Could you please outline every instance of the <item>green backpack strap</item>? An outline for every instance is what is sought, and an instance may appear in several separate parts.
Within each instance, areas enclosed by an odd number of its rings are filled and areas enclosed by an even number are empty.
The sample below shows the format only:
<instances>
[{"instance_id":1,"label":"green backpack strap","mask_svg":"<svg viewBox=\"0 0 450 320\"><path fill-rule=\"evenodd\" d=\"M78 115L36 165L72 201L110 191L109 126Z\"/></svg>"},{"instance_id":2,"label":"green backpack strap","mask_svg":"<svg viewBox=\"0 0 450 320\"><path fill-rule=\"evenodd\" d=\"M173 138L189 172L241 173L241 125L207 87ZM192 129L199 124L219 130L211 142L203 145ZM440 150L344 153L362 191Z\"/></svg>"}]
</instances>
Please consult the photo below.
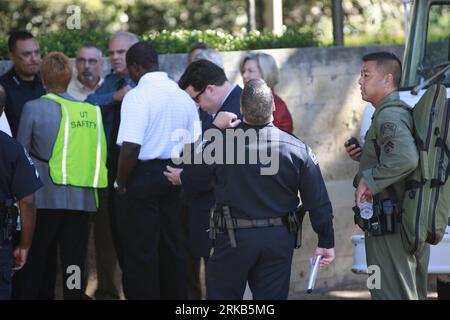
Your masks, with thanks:
<instances>
[{"instance_id":1,"label":"green backpack strap","mask_svg":"<svg viewBox=\"0 0 450 320\"><path fill-rule=\"evenodd\" d=\"M395 101L389 102L384 105L383 104L383 109L393 107L400 107L407 111L411 114L412 114L412 112L413 108L404 102L405 101L400 100L399 101ZM382 111L381 109L380 113Z\"/></svg>"},{"instance_id":2,"label":"green backpack strap","mask_svg":"<svg viewBox=\"0 0 450 320\"><path fill-rule=\"evenodd\" d=\"M435 146L441 148L443 152L440 163L445 163L444 154L447 159L447 166L445 171L440 168L438 175L431 180L431 187L436 187L445 185L448 180L450 176L450 150L448 142L450 141L450 98L447 100L445 116L443 123L445 124L443 129L444 131L443 136L438 138L436 141Z\"/></svg>"},{"instance_id":3,"label":"green backpack strap","mask_svg":"<svg viewBox=\"0 0 450 320\"><path fill-rule=\"evenodd\" d=\"M412 108L407 104L404 101L400 100L401 101L389 102L387 104L383 105L383 110L380 110L381 113L385 108L396 107L400 107L411 113ZM387 187L388 192L392 200L398 203L400 203L398 200L397 194L393 185L391 185ZM378 161L380 161L381 149L380 147L374 139L373 143L376 154ZM377 126L376 120L375 116L372 120L375 126Z\"/></svg>"},{"instance_id":4,"label":"green backpack strap","mask_svg":"<svg viewBox=\"0 0 450 320\"><path fill-rule=\"evenodd\" d=\"M432 171L436 165L433 159L434 149L438 146L435 141L435 136L440 136L443 130L442 123L439 122L445 117L443 105L444 101L446 104L446 88L440 85L431 85L425 92L416 104L412 112L414 124L414 134L415 142L419 151L422 179L426 181L434 178ZM441 145L445 147L446 142L445 141L441 141Z\"/></svg>"}]
</instances>

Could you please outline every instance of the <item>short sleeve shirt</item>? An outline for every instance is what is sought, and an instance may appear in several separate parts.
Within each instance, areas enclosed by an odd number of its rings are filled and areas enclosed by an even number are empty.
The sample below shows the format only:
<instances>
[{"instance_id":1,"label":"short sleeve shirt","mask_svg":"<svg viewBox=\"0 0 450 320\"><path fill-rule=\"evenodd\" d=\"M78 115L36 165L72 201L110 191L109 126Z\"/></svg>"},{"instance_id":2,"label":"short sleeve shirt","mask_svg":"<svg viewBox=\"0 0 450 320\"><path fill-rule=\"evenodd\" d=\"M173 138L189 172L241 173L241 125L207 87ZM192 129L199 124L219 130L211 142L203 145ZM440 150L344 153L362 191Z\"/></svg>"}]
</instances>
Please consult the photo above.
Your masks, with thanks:
<instances>
[{"instance_id":1,"label":"short sleeve shirt","mask_svg":"<svg viewBox=\"0 0 450 320\"><path fill-rule=\"evenodd\" d=\"M2 131L9 135L9 136L13 136L12 135L9 125L8 120L7 121L6 117L4 113L0 116L0 131Z\"/></svg>"},{"instance_id":2,"label":"short sleeve shirt","mask_svg":"<svg viewBox=\"0 0 450 320\"><path fill-rule=\"evenodd\" d=\"M179 156L185 144L194 142L201 133L201 129L198 112L194 102L187 93L179 88L177 83L170 79L165 72L150 72L141 77L137 86L126 94L122 103L121 119L117 141L118 146L125 142L137 144L141 146L138 160L168 159Z\"/></svg>"},{"instance_id":3,"label":"short sleeve shirt","mask_svg":"<svg viewBox=\"0 0 450 320\"><path fill-rule=\"evenodd\" d=\"M42 187L42 185L37 172L31 159L23 147L16 141L3 132L0 132L0 203L10 199L17 201L33 193L37 190Z\"/></svg>"}]
</instances>

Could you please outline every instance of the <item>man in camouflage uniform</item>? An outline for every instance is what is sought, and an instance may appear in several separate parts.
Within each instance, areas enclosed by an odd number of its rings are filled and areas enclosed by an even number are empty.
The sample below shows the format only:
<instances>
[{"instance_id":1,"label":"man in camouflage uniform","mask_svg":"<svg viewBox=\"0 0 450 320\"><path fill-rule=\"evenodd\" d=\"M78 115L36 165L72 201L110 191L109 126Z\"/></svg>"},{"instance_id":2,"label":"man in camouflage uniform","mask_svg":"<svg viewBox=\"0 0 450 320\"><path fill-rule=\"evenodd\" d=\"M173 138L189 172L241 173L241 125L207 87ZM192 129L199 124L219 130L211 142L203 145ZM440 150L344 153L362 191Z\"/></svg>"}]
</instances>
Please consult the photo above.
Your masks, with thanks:
<instances>
[{"instance_id":1,"label":"man in camouflage uniform","mask_svg":"<svg viewBox=\"0 0 450 320\"><path fill-rule=\"evenodd\" d=\"M357 188L355 192L355 202L360 209L362 197L373 199L374 203L380 199L403 199L405 188L404 178L417 167L419 157L412 132L413 122L411 115L405 103L400 100L398 90L401 74L401 63L395 55L387 52L379 52L363 56L363 65L359 82L363 101L371 102L376 109L372 119L372 124L367 133L357 176L353 182ZM367 263L368 267L376 266L375 270L379 270L379 287L374 280L375 288L370 288L372 299L426 299L427 287L427 272L429 257L429 248L428 244L422 251L412 254L408 253L403 247L399 230L399 225L395 225L395 232L375 236L366 231L365 240ZM377 277L378 273L372 276Z\"/></svg>"}]
</instances>

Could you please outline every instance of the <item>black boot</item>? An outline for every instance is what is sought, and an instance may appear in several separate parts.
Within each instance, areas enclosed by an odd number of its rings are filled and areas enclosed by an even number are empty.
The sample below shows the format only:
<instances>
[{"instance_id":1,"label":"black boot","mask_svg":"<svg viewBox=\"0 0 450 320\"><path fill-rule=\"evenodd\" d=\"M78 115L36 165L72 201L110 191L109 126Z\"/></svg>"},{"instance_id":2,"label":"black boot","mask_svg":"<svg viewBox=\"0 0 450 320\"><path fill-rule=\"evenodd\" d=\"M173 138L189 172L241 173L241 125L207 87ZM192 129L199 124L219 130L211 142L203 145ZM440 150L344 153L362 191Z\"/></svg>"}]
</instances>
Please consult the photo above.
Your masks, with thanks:
<instances>
[{"instance_id":1,"label":"black boot","mask_svg":"<svg viewBox=\"0 0 450 320\"><path fill-rule=\"evenodd\" d=\"M450 300L450 282L444 282L437 279L437 286L438 300Z\"/></svg>"}]
</instances>

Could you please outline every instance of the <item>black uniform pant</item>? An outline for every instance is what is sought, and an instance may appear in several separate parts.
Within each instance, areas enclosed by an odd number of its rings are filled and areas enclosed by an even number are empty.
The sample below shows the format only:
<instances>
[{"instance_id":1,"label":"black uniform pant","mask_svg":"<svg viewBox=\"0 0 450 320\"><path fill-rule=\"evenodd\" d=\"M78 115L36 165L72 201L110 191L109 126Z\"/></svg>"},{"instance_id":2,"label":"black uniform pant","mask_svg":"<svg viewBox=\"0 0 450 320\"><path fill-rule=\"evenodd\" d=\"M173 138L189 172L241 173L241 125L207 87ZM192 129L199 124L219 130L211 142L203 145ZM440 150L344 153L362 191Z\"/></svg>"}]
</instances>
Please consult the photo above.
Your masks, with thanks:
<instances>
[{"instance_id":1,"label":"black uniform pant","mask_svg":"<svg viewBox=\"0 0 450 320\"><path fill-rule=\"evenodd\" d=\"M84 299L83 285L85 274L85 265L87 249L89 224L89 214L83 211L63 210L37 209L36 226L32 244L25 266L13 275L12 299L32 299L53 298L48 295L54 296L54 282L56 270L55 266L56 252L58 246L60 251L63 280L63 287L64 299ZM51 288L53 292L49 293Z\"/></svg>"},{"instance_id":2,"label":"black uniform pant","mask_svg":"<svg viewBox=\"0 0 450 320\"><path fill-rule=\"evenodd\" d=\"M217 234L214 246L214 250L206 265L206 277L207 299L232 300L242 300L247 281L255 300L284 300L288 298L291 267L295 238L284 225L275 227L267 227L235 230L237 248L231 248L227 234Z\"/></svg>"},{"instance_id":3,"label":"black uniform pant","mask_svg":"<svg viewBox=\"0 0 450 320\"><path fill-rule=\"evenodd\" d=\"M450 282L441 281L438 276L437 282L437 286L438 300L450 300Z\"/></svg>"},{"instance_id":4,"label":"black uniform pant","mask_svg":"<svg viewBox=\"0 0 450 320\"><path fill-rule=\"evenodd\" d=\"M180 210L181 218L181 240L182 238L181 245L185 255L187 271L188 299L191 300L200 300L202 297L200 277L200 270L201 258L194 255L192 248L192 243L190 238L189 217L188 205L185 201L181 207L181 212Z\"/></svg>"},{"instance_id":5,"label":"black uniform pant","mask_svg":"<svg viewBox=\"0 0 450 320\"><path fill-rule=\"evenodd\" d=\"M11 244L3 242L4 241L0 240L0 300L9 300L11 297L11 282L13 263L12 247Z\"/></svg>"},{"instance_id":6,"label":"black uniform pant","mask_svg":"<svg viewBox=\"0 0 450 320\"><path fill-rule=\"evenodd\" d=\"M209 220L210 210L214 205L214 195L212 189L210 192L199 194L185 198L182 206L181 215L183 242L183 248L186 255L188 278L188 299L193 300L200 300L202 297L201 279L203 275L200 271L202 257L205 264L209 256L212 244L207 231L209 227Z\"/></svg>"},{"instance_id":7,"label":"black uniform pant","mask_svg":"<svg viewBox=\"0 0 450 320\"><path fill-rule=\"evenodd\" d=\"M174 165L168 160L153 160L151 161L139 162L131 174L126 186L127 190L125 195L116 197L118 201L117 219L119 235L123 246L123 289L127 299L187 299L186 270L185 263L180 245L180 236L181 232L179 187L173 187L163 174L166 165Z\"/></svg>"}]
</instances>

